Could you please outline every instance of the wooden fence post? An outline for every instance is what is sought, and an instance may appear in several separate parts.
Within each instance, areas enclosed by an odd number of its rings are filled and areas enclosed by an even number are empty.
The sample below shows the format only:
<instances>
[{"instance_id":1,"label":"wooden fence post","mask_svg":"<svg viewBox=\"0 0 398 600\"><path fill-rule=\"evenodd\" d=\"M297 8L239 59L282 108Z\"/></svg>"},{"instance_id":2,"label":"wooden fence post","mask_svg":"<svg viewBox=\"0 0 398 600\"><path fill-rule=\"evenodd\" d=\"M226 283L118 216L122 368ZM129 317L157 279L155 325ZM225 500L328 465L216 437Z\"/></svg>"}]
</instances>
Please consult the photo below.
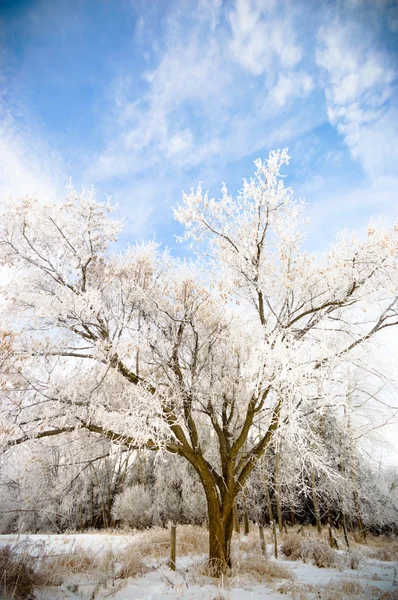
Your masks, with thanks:
<instances>
[{"instance_id":1,"label":"wooden fence post","mask_svg":"<svg viewBox=\"0 0 398 600\"><path fill-rule=\"evenodd\" d=\"M265 555L263 556L267 556L266 546L265 542L264 533L264 527L261 525L259 525L259 532L261 548L262 552Z\"/></svg>"},{"instance_id":2,"label":"wooden fence post","mask_svg":"<svg viewBox=\"0 0 398 600\"><path fill-rule=\"evenodd\" d=\"M175 524L171 524L170 533L171 533L170 554L170 566L171 570L175 571L176 569L176 526Z\"/></svg>"},{"instance_id":3,"label":"wooden fence post","mask_svg":"<svg viewBox=\"0 0 398 600\"><path fill-rule=\"evenodd\" d=\"M277 536L276 525L274 521L273 526L274 544L274 553L276 560L278 557L278 553L277 540Z\"/></svg>"},{"instance_id":4,"label":"wooden fence post","mask_svg":"<svg viewBox=\"0 0 398 600\"><path fill-rule=\"evenodd\" d=\"M248 535L250 533L249 518L248 512L245 506L244 511L244 535Z\"/></svg>"},{"instance_id":5,"label":"wooden fence post","mask_svg":"<svg viewBox=\"0 0 398 600\"><path fill-rule=\"evenodd\" d=\"M234 525L234 529L237 534L240 534L240 526L238 512L237 505L237 501L235 500L233 508L233 515Z\"/></svg>"}]
</instances>

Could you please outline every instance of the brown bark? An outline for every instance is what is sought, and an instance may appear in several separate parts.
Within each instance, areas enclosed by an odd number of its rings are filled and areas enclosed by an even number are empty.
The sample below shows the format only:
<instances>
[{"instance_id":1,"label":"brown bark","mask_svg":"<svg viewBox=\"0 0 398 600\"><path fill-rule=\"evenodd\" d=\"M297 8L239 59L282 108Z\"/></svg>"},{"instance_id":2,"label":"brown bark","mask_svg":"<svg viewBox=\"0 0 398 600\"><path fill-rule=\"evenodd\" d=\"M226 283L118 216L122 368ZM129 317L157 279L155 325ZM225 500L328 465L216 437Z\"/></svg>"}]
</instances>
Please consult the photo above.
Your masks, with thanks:
<instances>
[{"instance_id":1,"label":"brown bark","mask_svg":"<svg viewBox=\"0 0 398 600\"><path fill-rule=\"evenodd\" d=\"M237 505L237 503L235 499L233 511L234 523L234 527L235 533L240 534L240 525L238 512Z\"/></svg>"},{"instance_id":2,"label":"brown bark","mask_svg":"<svg viewBox=\"0 0 398 600\"><path fill-rule=\"evenodd\" d=\"M266 546L264 532L264 527L261 525L259 525L259 533L261 549L264 556L267 556Z\"/></svg>"},{"instance_id":3,"label":"brown bark","mask_svg":"<svg viewBox=\"0 0 398 600\"><path fill-rule=\"evenodd\" d=\"M171 524L170 533L170 566L171 570L175 571L176 569L176 526L175 524Z\"/></svg>"},{"instance_id":4,"label":"brown bark","mask_svg":"<svg viewBox=\"0 0 398 600\"><path fill-rule=\"evenodd\" d=\"M208 505L209 529L209 571L211 575L218 577L225 573L232 566L231 559L231 543L233 528L233 507L232 503L229 511L223 511L225 515L224 518L221 516L219 508L212 503Z\"/></svg>"}]
</instances>

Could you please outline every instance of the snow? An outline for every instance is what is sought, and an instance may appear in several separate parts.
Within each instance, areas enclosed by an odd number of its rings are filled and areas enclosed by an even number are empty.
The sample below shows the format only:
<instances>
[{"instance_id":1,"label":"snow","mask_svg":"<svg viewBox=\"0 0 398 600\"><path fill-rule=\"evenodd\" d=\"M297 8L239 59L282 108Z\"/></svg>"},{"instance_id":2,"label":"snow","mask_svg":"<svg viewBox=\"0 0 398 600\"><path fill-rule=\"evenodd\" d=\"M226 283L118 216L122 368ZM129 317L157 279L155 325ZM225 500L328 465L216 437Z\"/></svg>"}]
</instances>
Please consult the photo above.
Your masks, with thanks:
<instances>
[{"instance_id":1,"label":"snow","mask_svg":"<svg viewBox=\"0 0 398 600\"><path fill-rule=\"evenodd\" d=\"M182 556L177 559L176 572L170 570L164 559L146 558L150 571L134 578L110 581L98 588L95 581L90 581L77 574L69 581L58 588L50 588L35 591L37 600L55 600L80 599L84 600L112 598L116 600L154 600L162 598L172 600L255 600L260 599L275 600L300 598L302 600L345 598L344 593L334 595L333 590L338 590L340 585L361 584L365 595L346 597L360 599L368 599L381 598L383 594L389 592L388 600L398 599L397 573L398 567L396 563L370 559L364 556L361 560L357 570L347 569L325 568L321 569L312 564L281 559L277 561L269 555L268 560L279 563L293 572L295 578L291 580L274 579L271 583L259 582L253 575L243 574L217 582L201 575L195 575L194 563L203 560L203 556ZM0 535L0 546L28 541L45 545L47 551L53 554L68 554L78 548L104 554L107 550L122 550L140 536L131 535L93 534L38 535Z\"/></svg>"}]
</instances>

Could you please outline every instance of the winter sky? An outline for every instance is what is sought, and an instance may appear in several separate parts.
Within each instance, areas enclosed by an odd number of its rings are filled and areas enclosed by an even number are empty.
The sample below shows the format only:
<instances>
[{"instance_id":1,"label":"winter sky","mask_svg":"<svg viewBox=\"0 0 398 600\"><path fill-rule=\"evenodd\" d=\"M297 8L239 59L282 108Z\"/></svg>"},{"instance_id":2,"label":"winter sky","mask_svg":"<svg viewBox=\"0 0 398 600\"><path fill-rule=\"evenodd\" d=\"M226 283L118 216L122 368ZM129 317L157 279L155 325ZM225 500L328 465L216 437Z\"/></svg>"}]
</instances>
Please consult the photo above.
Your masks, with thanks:
<instances>
[{"instance_id":1,"label":"winter sky","mask_svg":"<svg viewBox=\"0 0 398 600\"><path fill-rule=\"evenodd\" d=\"M101 199L108 193L119 205L119 213L128 219L123 239L157 238L181 253L172 236L180 231L169 208L180 201L182 189L188 190L199 181L216 196L223 180L234 193L244 178L253 174L253 159L267 156L269 149L288 147L292 158L287 181L309 204L311 247L320 249L333 240L336 230L364 226L371 214L395 218L398 183L398 5L396 0L348 0L342 1L254 0L0 0L0 196L34 194L46 200L63 197L70 176L77 188L94 184Z\"/></svg>"}]
</instances>

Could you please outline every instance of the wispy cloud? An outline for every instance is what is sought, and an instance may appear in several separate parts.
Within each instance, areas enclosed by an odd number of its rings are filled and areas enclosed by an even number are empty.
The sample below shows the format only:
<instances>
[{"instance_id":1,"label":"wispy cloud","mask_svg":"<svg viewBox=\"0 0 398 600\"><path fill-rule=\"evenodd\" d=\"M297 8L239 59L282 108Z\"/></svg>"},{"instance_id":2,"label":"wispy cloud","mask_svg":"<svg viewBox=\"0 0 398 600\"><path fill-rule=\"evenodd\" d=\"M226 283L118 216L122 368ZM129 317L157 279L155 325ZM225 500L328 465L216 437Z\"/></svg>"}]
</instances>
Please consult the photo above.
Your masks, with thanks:
<instances>
[{"instance_id":1,"label":"wispy cloud","mask_svg":"<svg viewBox=\"0 0 398 600\"><path fill-rule=\"evenodd\" d=\"M229 15L232 31L231 47L235 60L254 75L261 75L265 73L271 80L277 78L277 74L280 69L292 69L300 62L302 55L302 48L296 41L296 32L292 23L290 7L290 3L284 2L257 0L237 0L235 8Z\"/></svg>"},{"instance_id":2,"label":"wispy cloud","mask_svg":"<svg viewBox=\"0 0 398 600\"><path fill-rule=\"evenodd\" d=\"M396 107L390 102L397 79L397 74L388 55L375 47L374 41L369 34L369 30L364 32L363 27L352 22L348 24L336 20L327 26L321 28L318 36L317 63L326 71L326 83L325 88L328 116L330 121L343 136L354 158L360 161L366 173L374 180L396 171L398 155L398 115Z\"/></svg>"},{"instance_id":3,"label":"wispy cloud","mask_svg":"<svg viewBox=\"0 0 398 600\"><path fill-rule=\"evenodd\" d=\"M19 197L27 195L36 195L46 201L54 201L64 192L67 181L62 169L60 160L55 151L44 142L39 141L35 136L18 126L12 116L5 111L0 110L1 117L0 122L0 197L4 198L8 196Z\"/></svg>"},{"instance_id":4,"label":"wispy cloud","mask_svg":"<svg viewBox=\"0 0 398 600\"><path fill-rule=\"evenodd\" d=\"M284 3L282 15L279 3L265 2L238 2L234 5L223 6L220 0L202 0L191 10L189 17L178 2L171 6L164 35L164 47L160 49L157 41L158 64L143 74L146 90L139 98L135 94L137 81L128 74L119 75L115 89L113 115L113 131L104 150L99 154L86 175L101 180L156 169L160 179L164 170L175 169L183 184L192 168L200 169L202 175L215 166L242 159L256 151L267 152L270 141L283 143L284 132L294 136L303 132L303 126L312 127L319 117L314 113L303 118L299 111L287 117L284 126L275 127L274 116L289 105L292 99L309 95L314 87L313 78L302 68L295 73L293 69L301 59L303 49L296 42L289 2ZM146 18L140 20L140 36L146 26Z\"/></svg>"},{"instance_id":5,"label":"wispy cloud","mask_svg":"<svg viewBox=\"0 0 398 600\"><path fill-rule=\"evenodd\" d=\"M117 4L110 12L108 2L99 0L93 13L82 3L74 12L66 0L60 0L56 10L50 0L43 0L20 12L21 20L12 26L23 32L18 60L22 62L11 78L15 84L18 75L24 85L14 85L4 105L0 152L2 158L0 192L10 189L55 195L71 175L77 186L95 184L101 193L111 193L132 224L130 231L142 235L167 227L172 219L170 205L179 201L182 188L189 188L201 179L205 187L218 189L221 178L237 188L241 176L251 176L253 158L266 155L273 147L289 146L295 149L290 173L300 192L309 196L321 217L338 221L338 206L348 218L347 210L359 211L357 199L363 193L370 211L376 188L386 207L396 179L398 121L396 91L396 65L382 35L394 35L397 14L392 0L343 0L328 4L288 0L205 0L150 3L140 0ZM47 75L43 91L39 83L42 71ZM15 114L16 101L22 106L19 116ZM316 131L328 123L322 136ZM84 53L84 69L79 52ZM123 31L122 41L115 34Z\"/></svg>"}]
</instances>

